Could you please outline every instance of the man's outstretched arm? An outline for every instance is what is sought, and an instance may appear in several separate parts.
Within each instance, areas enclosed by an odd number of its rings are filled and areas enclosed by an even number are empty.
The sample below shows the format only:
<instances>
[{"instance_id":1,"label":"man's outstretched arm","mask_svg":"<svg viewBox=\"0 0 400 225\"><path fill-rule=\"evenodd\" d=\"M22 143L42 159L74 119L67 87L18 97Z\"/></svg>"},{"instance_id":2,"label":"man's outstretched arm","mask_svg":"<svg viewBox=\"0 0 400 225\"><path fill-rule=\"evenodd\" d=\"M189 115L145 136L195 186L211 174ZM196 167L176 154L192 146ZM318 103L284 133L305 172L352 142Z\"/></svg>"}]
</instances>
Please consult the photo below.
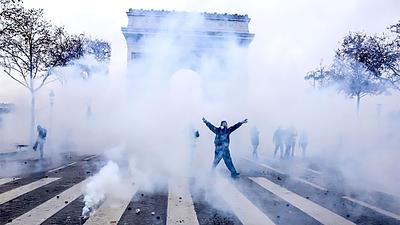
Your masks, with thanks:
<instances>
[{"instance_id":1,"label":"man's outstretched arm","mask_svg":"<svg viewBox=\"0 0 400 225\"><path fill-rule=\"evenodd\" d=\"M247 123L249 121L246 119L242 121L237 123L234 125L230 127L229 126L229 131L230 133L236 130L237 129L243 124Z\"/></svg>"},{"instance_id":2,"label":"man's outstretched arm","mask_svg":"<svg viewBox=\"0 0 400 225\"><path fill-rule=\"evenodd\" d=\"M212 124L209 122L204 118L202 119L206 126L214 133L216 133L217 128Z\"/></svg>"}]
</instances>

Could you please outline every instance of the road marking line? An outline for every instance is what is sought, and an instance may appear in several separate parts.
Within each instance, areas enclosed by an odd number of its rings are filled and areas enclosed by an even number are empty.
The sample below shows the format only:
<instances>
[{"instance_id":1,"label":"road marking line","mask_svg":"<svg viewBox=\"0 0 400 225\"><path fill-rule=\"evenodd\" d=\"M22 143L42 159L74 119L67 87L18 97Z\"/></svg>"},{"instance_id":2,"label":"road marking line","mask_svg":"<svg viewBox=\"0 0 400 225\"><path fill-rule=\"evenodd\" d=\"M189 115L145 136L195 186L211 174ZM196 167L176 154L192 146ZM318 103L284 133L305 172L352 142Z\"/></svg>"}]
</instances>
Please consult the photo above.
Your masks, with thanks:
<instances>
[{"instance_id":1,"label":"road marking line","mask_svg":"<svg viewBox=\"0 0 400 225\"><path fill-rule=\"evenodd\" d=\"M13 181L20 179L21 178L1 178L0 181L0 185L2 185L10 182Z\"/></svg>"},{"instance_id":2,"label":"road marking line","mask_svg":"<svg viewBox=\"0 0 400 225\"><path fill-rule=\"evenodd\" d=\"M294 206L312 217L323 224L336 225L334 224L341 225L354 225L356 224L340 216L325 208L290 191L282 187L263 177L253 177L249 178L270 192L288 202Z\"/></svg>"},{"instance_id":3,"label":"road marking line","mask_svg":"<svg viewBox=\"0 0 400 225\"><path fill-rule=\"evenodd\" d=\"M132 184L131 189L130 187L130 192L125 195L123 199L110 198L110 197L106 198L99 208L98 207L95 211L88 219L84 224L85 225L111 224L117 224L131 200L135 194L138 190L138 185Z\"/></svg>"},{"instance_id":4,"label":"road marking line","mask_svg":"<svg viewBox=\"0 0 400 225\"><path fill-rule=\"evenodd\" d=\"M325 188L319 185L306 180L302 178L289 176L291 178L295 180L297 180L304 183L314 187L322 191L327 191L327 188ZM255 162L249 159L242 157L243 158L247 160L257 164L262 167L272 170L282 175L288 175L288 174L278 169L272 167L263 163Z\"/></svg>"},{"instance_id":5,"label":"road marking line","mask_svg":"<svg viewBox=\"0 0 400 225\"><path fill-rule=\"evenodd\" d=\"M313 186L313 187L325 192L329 190L328 189L314 183L308 181L304 179L296 177L291 177L294 179L307 184L311 186Z\"/></svg>"},{"instance_id":6,"label":"road marking line","mask_svg":"<svg viewBox=\"0 0 400 225\"><path fill-rule=\"evenodd\" d=\"M377 188L370 188L369 191L373 192L377 192L383 194L390 195L392 197L399 198L400 200L400 192L399 194L397 193L392 192L387 190L380 190ZM367 186L369 185L364 185Z\"/></svg>"},{"instance_id":7,"label":"road marking line","mask_svg":"<svg viewBox=\"0 0 400 225\"><path fill-rule=\"evenodd\" d=\"M371 209L377 212L390 217L400 220L400 216L391 212L369 204L365 202L346 196L342 197L344 198L355 203ZM301 178L292 177L290 178L296 179L304 183L306 183L322 191L327 191L327 189L314 183L312 183L306 180ZM280 173L280 171L276 169L261 163L255 162L249 159L242 157L243 158L252 162L257 163L261 166L263 166L276 172ZM387 194L392 195L396 197L400 197L400 196L393 193L389 193L384 191L378 190L374 190L372 191L381 192ZM321 175L324 173L309 168L305 168L308 170L312 172ZM284 174L286 173L281 173Z\"/></svg>"},{"instance_id":8,"label":"road marking line","mask_svg":"<svg viewBox=\"0 0 400 225\"><path fill-rule=\"evenodd\" d=\"M89 180L85 180L68 189L63 192L57 196L52 198L17 218L12 221L9 225L23 225L27 224L34 225L39 225L65 207L80 196L82 195L82 190L88 181Z\"/></svg>"},{"instance_id":9,"label":"road marking line","mask_svg":"<svg viewBox=\"0 0 400 225\"><path fill-rule=\"evenodd\" d=\"M244 157L242 157L242 158L251 162L257 164L262 167L266 168L282 175L286 175L286 173L278 169L276 169L263 163L256 162L248 158Z\"/></svg>"},{"instance_id":10,"label":"road marking line","mask_svg":"<svg viewBox=\"0 0 400 225\"><path fill-rule=\"evenodd\" d=\"M371 190L369 191L379 192L389 195L396 196L394 197L400 198L400 195L395 193L391 193L387 191L383 190L379 190L374 188L372 188L368 190ZM323 174L322 172L308 168L305 169L307 170L318 175L322 176ZM366 204L368 203L362 202Z\"/></svg>"},{"instance_id":11,"label":"road marking line","mask_svg":"<svg viewBox=\"0 0 400 225\"><path fill-rule=\"evenodd\" d=\"M383 193L389 195L393 196L400 199L400 193L395 193L391 191L383 190L374 190L374 191Z\"/></svg>"},{"instance_id":12,"label":"road marking line","mask_svg":"<svg viewBox=\"0 0 400 225\"><path fill-rule=\"evenodd\" d=\"M98 155L92 155L94 156L90 156L88 157L83 159L83 161L88 161L94 158L98 157Z\"/></svg>"},{"instance_id":13,"label":"road marking line","mask_svg":"<svg viewBox=\"0 0 400 225\"><path fill-rule=\"evenodd\" d=\"M399 220L400 216L391 212L385 210L369 204L359 200L357 200L347 196L344 196L343 198L363 206L371 209L377 212L382 214L396 219ZM301 178L291 177L292 178L298 180L302 182L310 185L322 191L328 191L328 189L311 182L308 181ZM253 162L259 164L259 165L275 171L284 175L286 174L278 170L267 165L260 163L252 161ZM252 160L245 158L246 159L250 161Z\"/></svg>"},{"instance_id":14,"label":"road marking line","mask_svg":"<svg viewBox=\"0 0 400 225\"><path fill-rule=\"evenodd\" d=\"M358 204L373 210L377 212L387 216L395 219L400 220L400 216L391 212L385 210L374 206L359 200L357 200L353 198L346 196L342 197L342 198Z\"/></svg>"},{"instance_id":15,"label":"road marking line","mask_svg":"<svg viewBox=\"0 0 400 225\"><path fill-rule=\"evenodd\" d=\"M315 170L314 170L310 168L306 167L306 171L307 170L313 173L320 175L322 175L322 172Z\"/></svg>"},{"instance_id":16,"label":"road marking line","mask_svg":"<svg viewBox=\"0 0 400 225\"><path fill-rule=\"evenodd\" d=\"M322 172L312 169L303 165L298 165L303 169L308 170L310 172L320 175L322 175ZM266 160L268 160L268 157L263 155L261 156Z\"/></svg>"},{"instance_id":17,"label":"road marking line","mask_svg":"<svg viewBox=\"0 0 400 225\"><path fill-rule=\"evenodd\" d=\"M4 193L0 194L0 204L2 204L20 196L24 194L34 190L38 188L60 179L61 178L44 178L39 180L28 184L11 190Z\"/></svg>"},{"instance_id":18,"label":"road marking line","mask_svg":"<svg viewBox=\"0 0 400 225\"><path fill-rule=\"evenodd\" d=\"M48 171L48 173L50 173L63 169L73 165L77 163L78 162L74 162L70 163L66 165L64 165L54 169Z\"/></svg>"},{"instance_id":19,"label":"road marking line","mask_svg":"<svg viewBox=\"0 0 400 225\"><path fill-rule=\"evenodd\" d=\"M231 183L225 179L221 179L221 183L217 183L218 187L219 193L235 214L243 224L250 225L275 225L275 223L249 200Z\"/></svg>"},{"instance_id":20,"label":"road marking line","mask_svg":"<svg viewBox=\"0 0 400 225\"><path fill-rule=\"evenodd\" d=\"M168 202L167 211L167 225L184 224L195 225L199 224L197 217L197 215L195 211L193 202L189 188L188 180L185 178L173 178L175 179L170 179L169 184Z\"/></svg>"}]
</instances>

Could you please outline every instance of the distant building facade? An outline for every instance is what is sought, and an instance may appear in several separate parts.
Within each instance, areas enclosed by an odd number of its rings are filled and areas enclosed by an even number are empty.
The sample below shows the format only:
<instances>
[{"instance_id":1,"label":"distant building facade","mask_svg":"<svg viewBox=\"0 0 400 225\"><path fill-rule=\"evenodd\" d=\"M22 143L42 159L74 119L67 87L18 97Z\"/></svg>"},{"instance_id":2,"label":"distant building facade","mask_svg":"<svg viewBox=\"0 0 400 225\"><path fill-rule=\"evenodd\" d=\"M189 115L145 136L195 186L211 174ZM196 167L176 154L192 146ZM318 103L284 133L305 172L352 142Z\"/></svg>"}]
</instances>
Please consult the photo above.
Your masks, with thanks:
<instances>
[{"instance_id":1,"label":"distant building facade","mask_svg":"<svg viewBox=\"0 0 400 225\"><path fill-rule=\"evenodd\" d=\"M2 118L4 114L12 113L14 110L15 109L15 105L10 103L0 103L0 129L2 126L3 120Z\"/></svg>"},{"instance_id":2,"label":"distant building facade","mask_svg":"<svg viewBox=\"0 0 400 225\"><path fill-rule=\"evenodd\" d=\"M3 114L9 113L13 111L15 107L15 105L11 103L0 103L0 115Z\"/></svg>"},{"instance_id":3,"label":"distant building facade","mask_svg":"<svg viewBox=\"0 0 400 225\"><path fill-rule=\"evenodd\" d=\"M183 39L186 37L192 41L195 46L192 50L186 54L199 57L202 55L210 53L212 49L222 47L227 40L236 42L240 47L247 47L252 41L255 35L249 32L249 26L250 18L246 15L230 14L208 13L196 13L158 10L147 10L129 9L127 15L129 20L127 27L122 27L122 32L126 40L127 46L127 59L129 64L146 56L146 51L143 47L147 38L157 35L163 35L170 36L172 32L179 35ZM193 15L200 16L202 20L200 25L191 27L185 26L185 20ZM165 27L164 21L175 17L184 26L174 26L171 30Z\"/></svg>"}]
</instances>

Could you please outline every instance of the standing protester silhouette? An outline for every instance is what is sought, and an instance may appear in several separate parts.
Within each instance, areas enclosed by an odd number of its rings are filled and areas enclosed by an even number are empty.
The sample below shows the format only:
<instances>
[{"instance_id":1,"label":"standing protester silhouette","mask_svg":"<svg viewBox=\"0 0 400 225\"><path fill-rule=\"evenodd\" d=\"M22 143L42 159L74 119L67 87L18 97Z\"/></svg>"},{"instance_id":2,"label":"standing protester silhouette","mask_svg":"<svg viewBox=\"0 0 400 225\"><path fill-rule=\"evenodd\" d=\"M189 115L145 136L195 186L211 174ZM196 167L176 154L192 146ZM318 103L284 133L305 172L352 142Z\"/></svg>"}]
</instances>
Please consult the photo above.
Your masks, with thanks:
<instances>
[{"instance_id":1,"label":"standing protester silhouette","mask_svg":"<svg viewBox=\"0 0 400 225\"><path fill-rule=\"evenodd\" d=\"M47 130L39 125L38 124L37 129L38 134L37 139L33 147L34 151L37 151L39 148L40 154L40 158L43 159L44 151L43 153L44 144L46 140L47 132Z\"/></svg>"},{"instance_id":2,"label":"standing protester silhouette","mask_svg":"<svg viewBox=\"0 0 400 225\"><path fill-rule=\"evenodd\" d=\"M280 156L281 160L283 158L284 146L284 132L280 126L274 133L273 136L273 142L275 146L274 153L274 158L275 158L278 151L280 151Z\"/></svg>"},{"instance_id":3,"label":"standing protester silhouette","mask_svg":"<svg viewBox=\"0 0 400 225\"><path fill-rule=\"evenodd\" d=\"M285 149L285 153L284 158L287 159L294 157L295 145L296 147L297 132L295 128L293 127L291 127L284 130Z\"/></svg>"},{"instance_id":4,"label":"standing protester silhouette","mask_svg":"<svg viewBox=\"0 0 400 225\"><path fill-rule=\"evenodd\" d=\"M194 128L191 128L190 131L190 145L189 150L190 148L189 155L189 161L191 164L194 160L195 151L197 146L198 140L200 138L200 134L198 130Z\"/></svg>"},{"instance_id":5,"label":"standing protester silhouette","mask_svg":"<svg viewBox=\"0 0 400 225\"><path fill-rule=\"evenodd\" d=\"M307 146L308 146L308 137L306 133L304 131L300 136L298 143L300 148L302 149L302 155L303 159L305 158Z\"/></svg>"},{"instance_id":6,"label":"standing protester silhouette","mask_svg":"<svg viewBox=\"0 0 400 225\"><path fill-rule=\"evenodd\" d=\"M242 124L247 123L247 119L244 120L230 127L228 127L228 125L226 121L222 121L220 125L218 128L213 125L204 118L203 117L203 121L206 125L215 135L214 143L215 145L215 154L212 166L214 170L219 163L221 159L223 159L225 163L225 164L231 173L231 177L235 178L239 176L239 174L236 170L233 164L230 154L229 146L230 140L230 134L241 126Z\"/></svg>"},{"instance_id":7,"label":"standing protester silhouette","mask_svg":"<svg viewBox=\"0 0 400 225\"><path fill-rule=\"evenodd\" d=\"M251 139L251 143L253 148L253 152L252 153L253 159L257 159L256 160L259 158L258 154L257 149L259 145L259 132L257 128L258 127L253 127L250 132Z\"/></svg>"}]
</instances>

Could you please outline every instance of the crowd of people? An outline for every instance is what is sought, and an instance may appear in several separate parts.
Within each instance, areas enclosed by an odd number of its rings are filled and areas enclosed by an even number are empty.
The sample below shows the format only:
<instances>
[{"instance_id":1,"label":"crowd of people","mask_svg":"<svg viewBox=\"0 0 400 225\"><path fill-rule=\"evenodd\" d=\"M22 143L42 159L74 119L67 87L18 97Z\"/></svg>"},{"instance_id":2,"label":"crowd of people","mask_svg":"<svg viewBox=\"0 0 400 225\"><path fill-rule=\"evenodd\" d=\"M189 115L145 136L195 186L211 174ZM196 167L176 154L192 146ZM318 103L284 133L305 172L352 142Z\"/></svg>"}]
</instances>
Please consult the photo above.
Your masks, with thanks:
<instances>
[{"instance_id":1,"label":"crowd of people","mask_svg":"<svg viewBox=\"0 0 400 225\"><path fill-rule=\"evenodd\" d=\"M297 130L293 127L291 127L284 129L280 127L274 132L272 140L274 145L274 158L276 157L278 152L280 152L280 158L283 159L288 159L292 157L294 157L296 145L296 142L301 149L302 153L302 157L304 158L306 153L306 149L308 145L308 138L306 134L302 133L299 138L298 143L297 141L298 135Z\"/></svg>"},{"instance_id":2,"label":"crowd of people","mask_svg":"<svg viewBox=\"0 0 400 225\"><path fill-rule=\"evenodd\" d=\"M248 122L246 119L229 127L227 121L221 121L220 126L216 127L204 118L203 121L208 128L215 134L214 145L215 145L214 158L212 166L214 170L222 159L223 159L233 178L240 176L236 170L231 158L229 146L230 142L230 134L244 124ZM301 149L303 159L305 156L308 143L308 138L306 134L302 133L297 142L298 135L297 130L293 127L291 127L284 129L280 127L273 134L272 142L274 145L274 152L273 156L275 159L279 151L281 159L288 159L294 157L296 144L296 142ZM44 154L44 146L47 134L47 130L39 125L37 128L38 137L32 149L36 151L38 150L42 159ZM260 133L255 126L250 129L250 139L252 147L252 155L254 159L259 159L258 148L260 141ZM198 129L191 129L193 143L191 149L195 147L197 140L200 136Z\"/></svg>"},{"instance_id":3,"label":"crowd of people","mask_svg":"<svg viewBox=\"0 0 400 225\"><path fill-rule=\"evenodd\" d=\"M229 127L227 121L221 121L219 128L215 126L204 118L202 119L205 124L215 135L214 143L215 147L214 158L212 165L213 170L217 166L222 159L223 159L233 178L237 177L239 174L236 170L231 159L229 146L230 142L230 134L244 124L247 123L247 119L237 123L234 125ZM291 127L284 129L280 127L273 134L272 142L274 145L274 152L273 156L275 159L279 151L280 155L280 159L288 159L294 157L295 153L296 143L301 149L303 158L305 158L307 146L308 146L308 138L306 133L301 133L298 140L298 135L297 130L293 127ZM252 155L254 159L259 159L258 148L260 141L260 133L255 126L250 129L250 139L252 147ZM199 139L200 135L198 130L192 130L194 139L195 140Z\"/></svg>"}]
</instances>

